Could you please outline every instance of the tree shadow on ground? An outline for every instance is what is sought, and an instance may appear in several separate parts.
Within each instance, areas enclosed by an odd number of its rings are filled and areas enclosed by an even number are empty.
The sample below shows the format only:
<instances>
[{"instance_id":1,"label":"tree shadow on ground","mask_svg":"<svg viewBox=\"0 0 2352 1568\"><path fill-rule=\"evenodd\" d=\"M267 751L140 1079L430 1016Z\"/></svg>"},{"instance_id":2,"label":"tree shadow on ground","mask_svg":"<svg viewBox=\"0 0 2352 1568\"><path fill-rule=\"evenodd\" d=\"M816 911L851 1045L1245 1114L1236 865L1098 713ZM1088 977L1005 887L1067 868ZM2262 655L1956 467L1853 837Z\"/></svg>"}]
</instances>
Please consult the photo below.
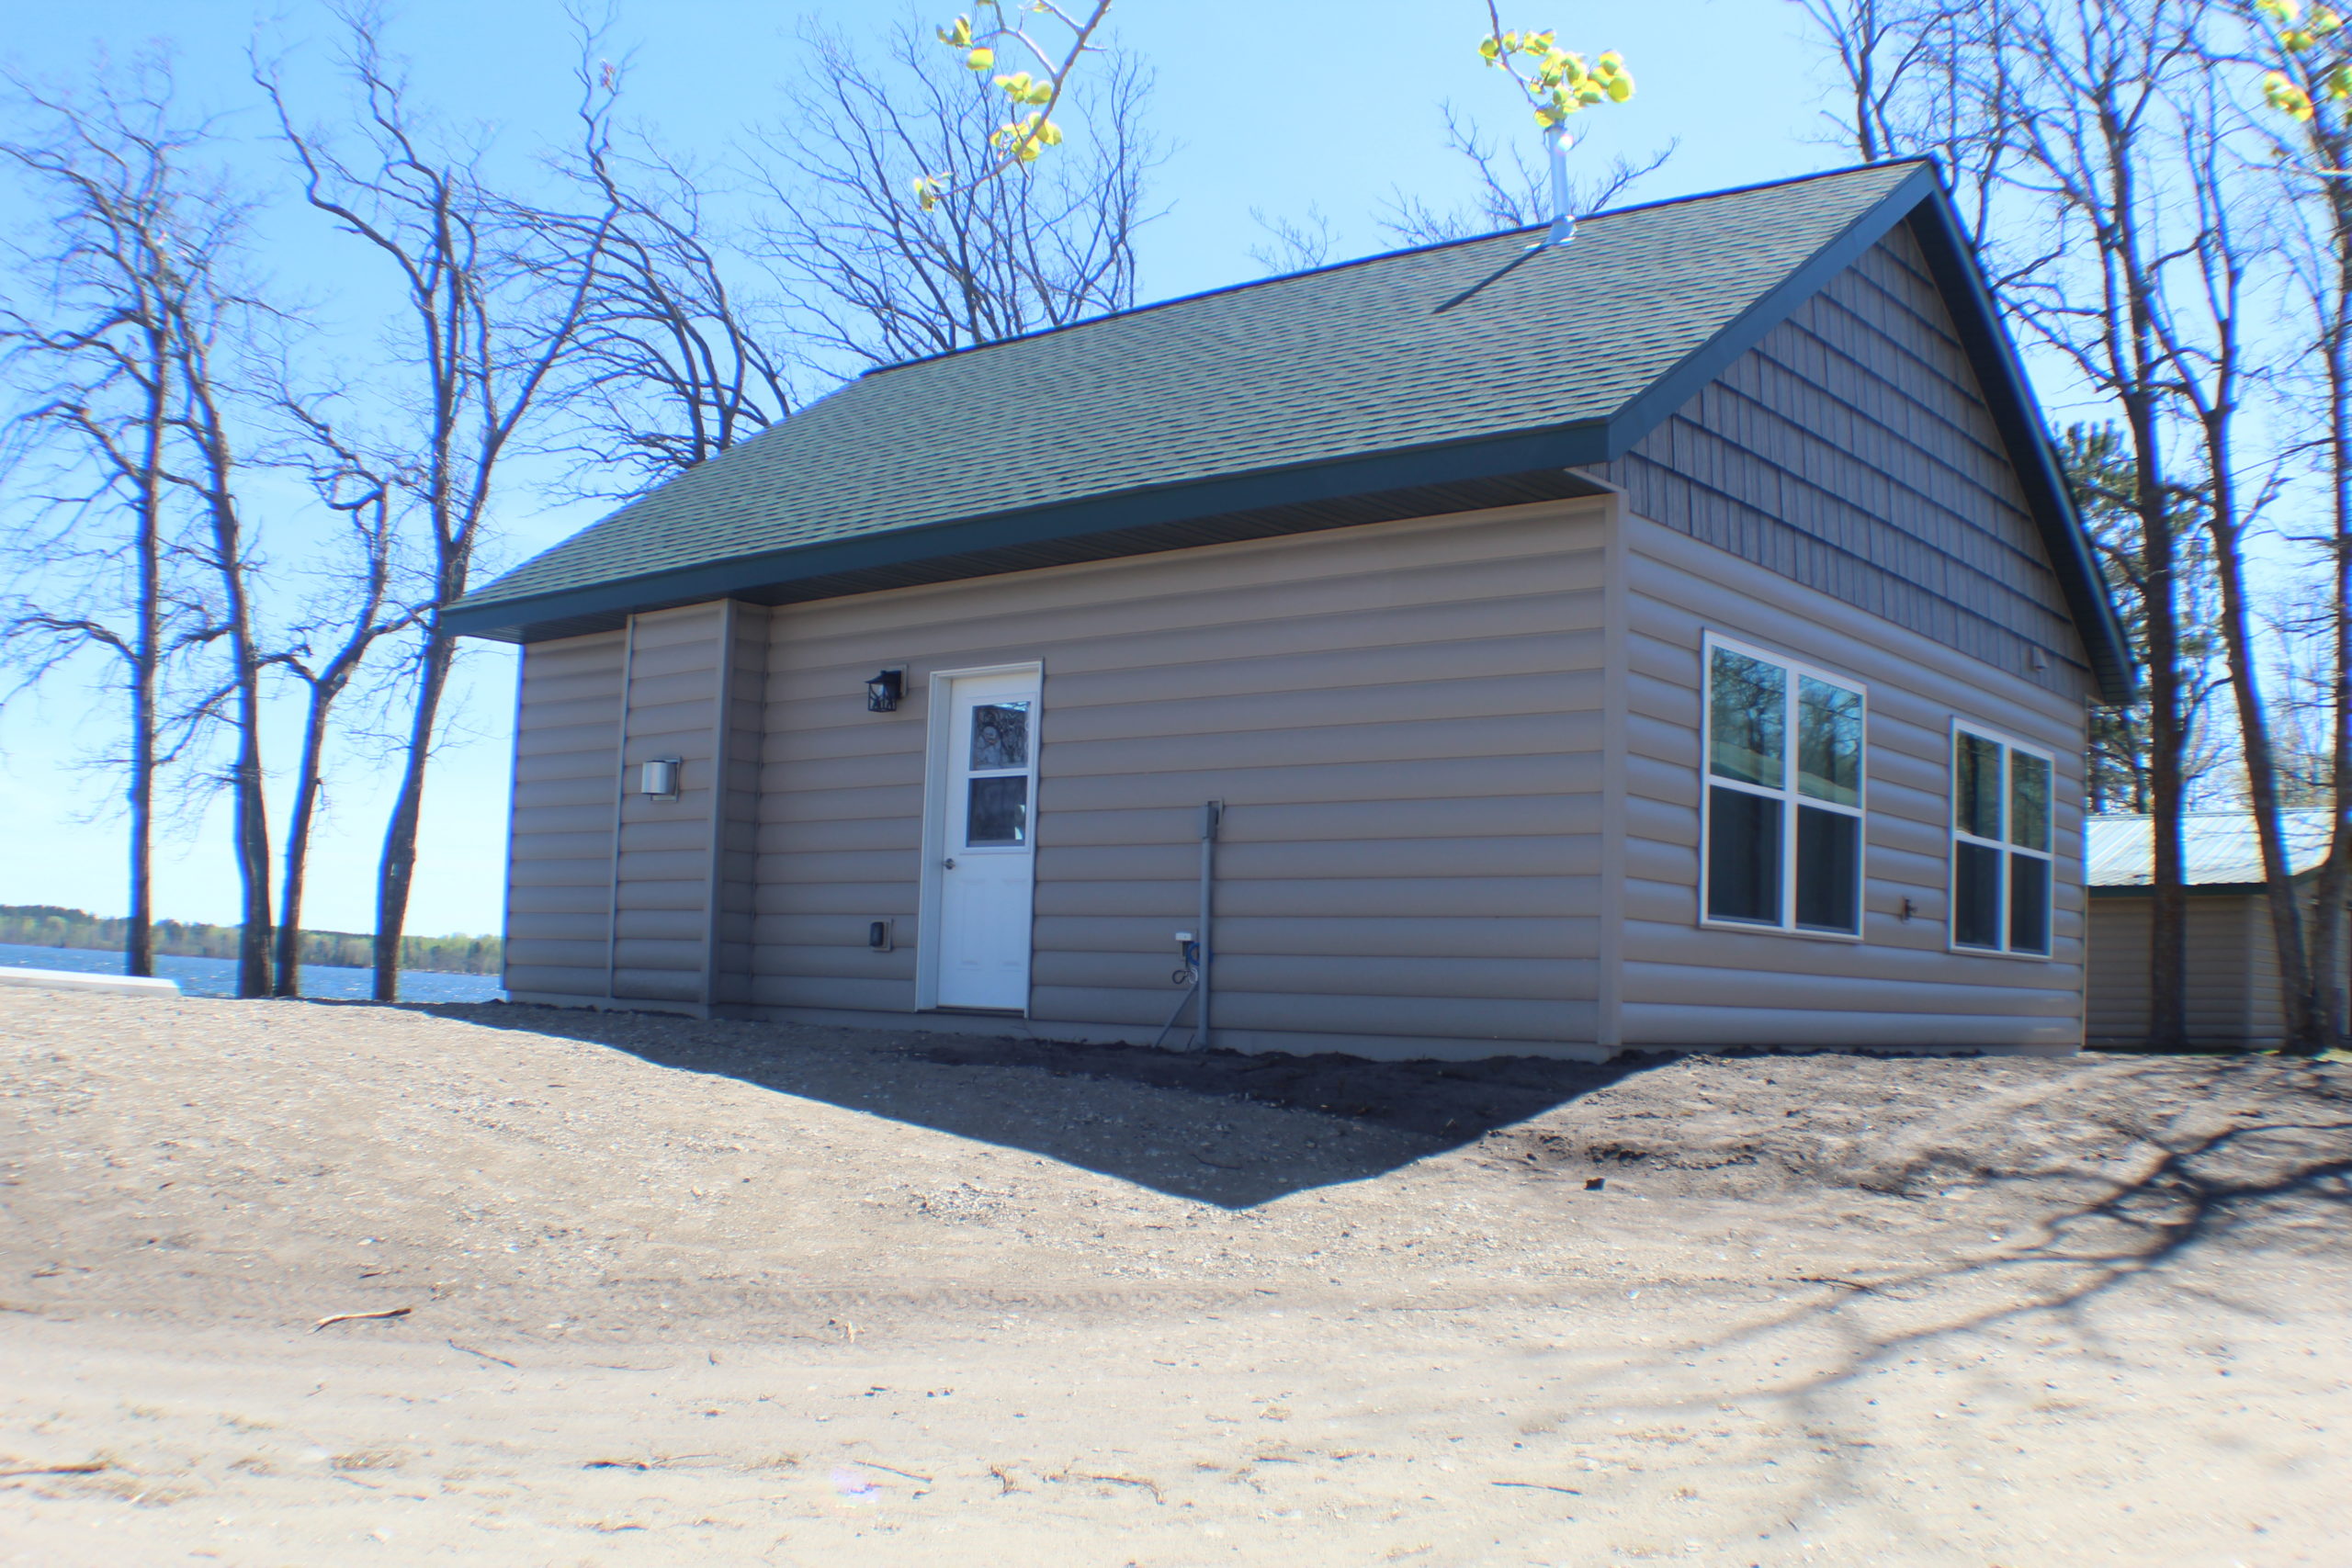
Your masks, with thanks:
<instances>
[{"instance_id":1,"label":"tree shadow on ground","mask_svg":"<svg viewBox=\"0 0 2352 1568\"><path fill-rule=\"evenodd\" d=\"M2141 1281L2196 1293L2218 1312L2198 1325L2210 1333L2226 1312L2269 1317L2299 1305L2258 1298L2234 1286L2229 1258L2259 1251L2352 1258L2352 1072L2305 1063L2238 1080L2208 1083L2239 1103L2226 1111L2195 1100L2138 1116L2111 1110L2088 1118L2123 1159L2057 1158L2030 1168L1984 1168L1976 1173L2010 1233L1996 1243L1915 1265L1807 1280L1824 1290L1713 1348L1759 1340L1806 1326L1829 1329L1843 1344L1830 1364L1776 1391L1826 1420L1833 1417L1817 1402L1857 1388L1863 1377L1895 1367L1941 1344L2034 1322L2064 1325L2087 1342L2100 1337L2089 1313L2101 1300ZM1933 1154L1878 1173L1889 1190L1917 1196L1953 1179Z\"/></svg>"},{"instance_id":2,"label":"tree shadow on ground","mask_svg":"<svg viewBox=\"0 0 2352 1568\"><path fill-rule=\"evenodd\" d=\"M1308 1189L1370 1178L1484 1137L1670 1059L1630 1056L1600 1065L1520 1055L1463 1062L1381 1062L1342 1055L1278 1055L675 1019L660 1015L497 1004L429 1004L415 1010L481 1025L605 1044L667 1069L704 1073L1034 1154L1177 1196L1229 1209L1248 1208ZM1228 1120L1241 1106L1316 1113L1270 1126L1262 1116L1238 1129ZM1163 1090L1105 1107L1104 1085Z\"/></svg>"},{"instance_id":3,"label":"tree shadow on ground","mask_svg":"<svg viewBox=\"0 0 2352 1568\"><path fill-rule=\"evenodd\" d=\"M2154 1058L2149 1075L2110 1081L2104 1103L2085 1111L2075 1082L2052 1082L2047 1105L2017 1104L2018 1137L1972 1162L1960 1139L1822 1174L1823 1188L1935 1206L1958 1184L1974 1190L1939 1237L1914 1231L1901 1261L1880 1249L1871 1262L1829 1267L1799 1255L1775 1305L1729 1329L1677 1334L1672 1315L1659 1321L1657 1345L1575 1372L1554 1386L1588 1415L1701 1423L1733 1399L1765 1401L1777 1429L1803 1437L1769 1451L1792 1489L1774 1504L1774 1517L1794 1519L1832 1504L1899 1494L1918 1434L1902 1430L1887 1376L1929 1379L1984 1362L1984 1350L2024 1350L2020 1360L1981 1374L2025 1401L2043 1399L2044 1348L2071 1340L2123 1387L2132 1355L2188 1357L2208 1342L2226 1372L2233 1322L2279 1325L2340 1303L2335 1295L2279 1298L2280 1261L2301 1258L2352 1264L2352 1064L2287 1064L2240 1057L2222 1062ZM2025 1438L1996 1424L1968 1438L1991 1464ZM1733 1386L1697 1368L1728 1363L1754 1376ZM2114 1327L2137 1324L2137 1333L2116 1344ZM1971 1450L1943 1449L1951 1463Z\"/></svg>"}]
</instances>

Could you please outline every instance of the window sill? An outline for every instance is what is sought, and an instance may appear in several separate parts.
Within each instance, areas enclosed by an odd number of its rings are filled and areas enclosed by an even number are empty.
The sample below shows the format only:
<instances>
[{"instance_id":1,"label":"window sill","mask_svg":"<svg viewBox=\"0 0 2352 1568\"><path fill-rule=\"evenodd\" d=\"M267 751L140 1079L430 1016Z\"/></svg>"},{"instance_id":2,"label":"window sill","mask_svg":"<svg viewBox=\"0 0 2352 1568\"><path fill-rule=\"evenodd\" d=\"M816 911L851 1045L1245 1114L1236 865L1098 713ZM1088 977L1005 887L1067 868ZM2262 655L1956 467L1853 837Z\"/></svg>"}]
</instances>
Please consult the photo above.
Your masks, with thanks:
<instances>
[{"instance_id":1,"label":"window sill","mask_svg":"<svg viewBox=\"0 0 2352 1568\"><path fill-rule=\"evenodd\" d=\"M1953 954L1975 957L1985 957L2039 964L2048 964L2055 961L2054 953L2021 952L1947 942L1947 951Z\"/></svg>"},{"instance_id":2,"label":"window sill","mask_svg":"<svg viewBox=\"0 0 2352 1568\"><path fill-rule=\"evenodd\" d=\"M1702 917L1697 923L1702 930L1733 931L1859 945L1864 942L1865 937L1860 932L1842 932Z\"/></svg>"}]
</instances>

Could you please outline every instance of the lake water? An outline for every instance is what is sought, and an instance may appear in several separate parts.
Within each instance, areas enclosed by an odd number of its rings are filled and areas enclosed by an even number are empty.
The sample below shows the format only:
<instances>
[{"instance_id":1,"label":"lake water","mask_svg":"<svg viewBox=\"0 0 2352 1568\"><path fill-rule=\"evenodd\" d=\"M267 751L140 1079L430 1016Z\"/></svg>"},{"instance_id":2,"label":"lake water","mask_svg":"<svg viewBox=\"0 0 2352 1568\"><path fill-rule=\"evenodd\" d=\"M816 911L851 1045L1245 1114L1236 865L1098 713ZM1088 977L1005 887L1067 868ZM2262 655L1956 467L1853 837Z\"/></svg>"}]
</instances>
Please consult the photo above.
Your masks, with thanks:
<instances>
[{"instance_id":1,"label":"lake water","mask_svg":"<svg viewBox=\"0 0 2352 1568\"><path fill-rule=\"evenodd\" d=\"M40 968L94 974L123 974L125 959L119 952L0 943L0 967ZM498 976L404 970L400 977L401 1000L419 1002L483 1002L503 997ZM234 960L159 954L155 960L156 976L175 981L186 995L232 998L236 989L237 965ZM372 971L364 968L306 964L302 972L302 992L306 997L365 1000L372 992Z\"/></svg>"}]
</instances>

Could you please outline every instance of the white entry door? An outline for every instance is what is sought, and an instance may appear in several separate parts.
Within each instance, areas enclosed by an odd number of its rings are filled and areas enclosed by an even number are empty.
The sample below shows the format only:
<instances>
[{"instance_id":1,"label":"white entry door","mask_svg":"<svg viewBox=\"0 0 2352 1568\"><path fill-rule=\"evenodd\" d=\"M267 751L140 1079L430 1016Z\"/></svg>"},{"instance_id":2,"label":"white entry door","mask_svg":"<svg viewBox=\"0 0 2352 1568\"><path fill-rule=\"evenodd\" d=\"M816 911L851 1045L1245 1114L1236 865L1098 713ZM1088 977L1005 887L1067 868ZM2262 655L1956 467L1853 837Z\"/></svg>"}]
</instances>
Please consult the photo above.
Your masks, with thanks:
<instances>
[{"instance_id":1,"label":"white entry door","mask_svg":"<svg viewBox=\"0 0 2352 1568\"><path fill-rule=\"evenodd\" d=\"M944 724L935 729L931 781L942 807L937 877L936 1006L1026 1011L1030 980L1034 845L1040 676L1034 668L1012 672L944 677Z\"/></svg>"}]
</instances>

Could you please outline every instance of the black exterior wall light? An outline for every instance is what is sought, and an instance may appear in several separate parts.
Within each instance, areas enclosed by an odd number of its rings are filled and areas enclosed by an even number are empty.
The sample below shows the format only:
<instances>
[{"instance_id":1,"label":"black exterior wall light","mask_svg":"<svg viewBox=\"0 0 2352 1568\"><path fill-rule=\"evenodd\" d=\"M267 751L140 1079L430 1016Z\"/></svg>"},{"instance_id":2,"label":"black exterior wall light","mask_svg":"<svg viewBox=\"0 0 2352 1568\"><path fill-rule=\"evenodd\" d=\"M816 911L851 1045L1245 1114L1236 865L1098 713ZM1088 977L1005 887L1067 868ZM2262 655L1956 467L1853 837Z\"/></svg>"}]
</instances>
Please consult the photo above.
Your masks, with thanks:
<instances>
[{"instance_id":1,"label":"black exterior wall light","mask_svg":"<svg viewBox=\"0 0 2352 1568\"><path fill-rule=\"evenodd\" d=\"M903 670L885 669L865 682L868 712L888 713L896 711L904 694Z\"/></svg>"}]
</instances>

